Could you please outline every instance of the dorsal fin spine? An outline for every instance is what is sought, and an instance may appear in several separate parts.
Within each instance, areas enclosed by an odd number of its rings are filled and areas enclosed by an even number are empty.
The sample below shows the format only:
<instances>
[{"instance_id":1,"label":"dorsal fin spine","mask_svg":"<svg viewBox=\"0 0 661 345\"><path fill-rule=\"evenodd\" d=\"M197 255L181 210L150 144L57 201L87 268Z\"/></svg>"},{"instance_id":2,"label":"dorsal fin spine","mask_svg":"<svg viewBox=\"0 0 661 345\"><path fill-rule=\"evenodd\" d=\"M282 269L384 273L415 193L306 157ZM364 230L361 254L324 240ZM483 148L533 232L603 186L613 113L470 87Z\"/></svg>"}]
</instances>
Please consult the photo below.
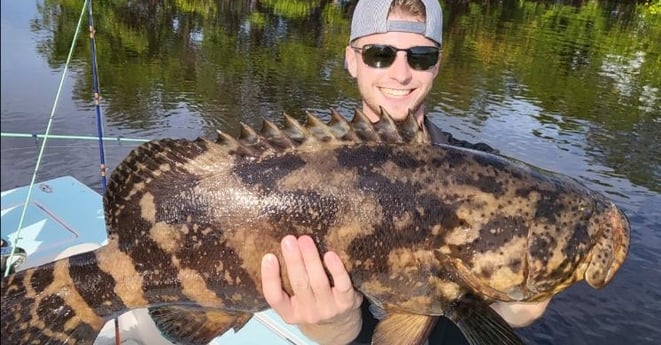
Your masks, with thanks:
<instances>
[{"instance_id":1,"label":"dorsal fin spine","mask_svg":"<svg viewBox=\"0 0 661 345\"><path fill-rule=\"evenodd\" d=\"M269 146L280 149L284 149L291 148L296 146L292 140L279 128L272 122L268 120L264 119L263 121L262 128L260 131L260 135L271 145Z\"/></svg>"},{"instance_id":2,"label":"dorsal fin spine","mask_svg":"<svg viewBox=\"0 0 661 345\"><path fill-rule=\"evenodd\" d=\"M248 144L253 144L258 140L258 136L254 129L246 124L242 122L240 122L241 130L238 139L241 143Z\"/></svg>"},{"instance_id":3,"label":"dorsal fin spine","mask_svg":"<svg viewBox=\"0 0 661 345\"><path fill-rule=\"evenodd\" d=\"M290 138L294 141L298 143L303 142L308 135L308 132L306 128L302 126L299 122L284 112L284 125L283 132Z\"/></svg>"},{"instance_id":4,"label":"dorsal fin spine","mask_svg":"<svg viewBox=\"0 0 661 345\"><path fill-rule=\"evenodd\" d=\"M430 142L430 138L429 138L427 133L417 119L413 112L410 109L407 116L398 126L400 135L401 135L404 142L412 142L421 143Z\"/></svg>"},{"instance_id":5,"label":"dorsal fin spine","mask_svg":"<svg viewBox=\"0 0 661 345\"><path fill-rule=\"evenodd\" d=\"M357 142L359 141L349 122L335 109L331 109L331 118L328 125L333 133L339 140L346 141L352 141Z\"/></svg>"},{"instance_id":6,"label":"dorsal fin spine","mask_svg":"<svg viewBox=\"0 0 661 345\"><path fill-rule=\"evenodd\" d=\"M383 142L394 143L399 143L403 142L403 140L399 133L398 128L391 116L383 107L380 107L380 117L379 121L374 124L375 131L379 136Z\"/></svg>"},{"instance_id":7,"label":"dorsal fin spine","mask_svg":"<svg viewBox=\"0 0 661 345\"><path fill-rule=\"evenodd\" d=\"M306 123L306 127L311 135L317 140L321 142L327 142L336 141L336 137L329 126L312 113L308 111L306 111L307 118Z\"/></svg>"},{"instance_id":8,"label":"dorsal fin spine","mask_svg":"<svg viewBox=\"0 0 661 345\"><path fill-rule=\"evenodd\" d=\"M359 138L363 141L369 141L380 142L380 138L375 131L374 127L372 123L362 110L356 109L354 113L354 116L351 121L352 128L353 128Z\"/></svg>"},{"instance_id":9,"label":"dorsal fin spine","mask_svg":"<svg viewBox=\"0 0 661 345\"><path fill-rule=\"evenodd\" d=\"M217 129L216 132L218 135L216 142L216 143L221 144L227 145L233 148L240 146L240 143L232 136Z\"/></svg>"}]
</instances>

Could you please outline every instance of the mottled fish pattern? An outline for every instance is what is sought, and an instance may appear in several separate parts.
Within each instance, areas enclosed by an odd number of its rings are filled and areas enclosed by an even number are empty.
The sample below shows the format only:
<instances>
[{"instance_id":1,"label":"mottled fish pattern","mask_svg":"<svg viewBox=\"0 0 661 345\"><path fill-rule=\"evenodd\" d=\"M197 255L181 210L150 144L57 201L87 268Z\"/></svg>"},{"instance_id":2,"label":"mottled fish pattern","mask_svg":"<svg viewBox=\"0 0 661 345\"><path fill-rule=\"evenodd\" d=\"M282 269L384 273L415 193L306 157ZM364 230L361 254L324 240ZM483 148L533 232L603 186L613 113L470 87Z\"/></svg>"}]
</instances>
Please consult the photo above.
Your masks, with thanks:
<instances>
[{"instance_id":1,"label":"mottled fish pattern","mask_svg":"<svg viewBox=\"0 0 661 345\"><path fill-rule=\"evenodd\" d=\"M333 110L328 124L309 114L305 126L285 115L283 129L266 120L260 132L244 125L238 139L220 132L217 141L161 139L138 146L113 172L103 200L109 241L103 248L15 273L2 280L2 344L91 344L105 322L131 309L148 307L161 332L176 343L203 344L230 329L239 330L254 313L268 307L261 293L260 262L265 252L278 253L280 240L287 234L310 235L322 251L334 250L345 264L355 287L388 315L376 328L373 344L420 344L439 315L446 315L456 322L472 344L522 344L507 324L487 306L492 301L534 301L546 299L581 279L597 289L610 281L626 257L629 244L629 224L623 213L611 202L568 177L553 174L501 156L457 147L431 144L425 132L411 115L403 122L395 122L384 112L379 122L372 124L359 110L349 122Z\"/></svg>"}]
</instances>

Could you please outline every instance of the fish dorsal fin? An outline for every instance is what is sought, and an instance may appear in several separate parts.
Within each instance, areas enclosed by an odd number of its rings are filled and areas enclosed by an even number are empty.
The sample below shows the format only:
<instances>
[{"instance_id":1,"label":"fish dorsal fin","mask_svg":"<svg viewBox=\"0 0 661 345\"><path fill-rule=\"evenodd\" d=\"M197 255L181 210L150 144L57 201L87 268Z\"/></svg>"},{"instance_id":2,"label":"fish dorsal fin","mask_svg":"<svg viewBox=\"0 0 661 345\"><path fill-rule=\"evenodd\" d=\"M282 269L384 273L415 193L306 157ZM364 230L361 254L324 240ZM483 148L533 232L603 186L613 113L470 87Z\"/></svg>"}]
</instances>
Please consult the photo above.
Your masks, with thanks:
<instances>
[{"instance_id":1,"label":"fish dorsal fin","mask_svg":"<svg viewBox=\"0 0 661 345\"><path fill-rule=\"evenodd\" d=\"M374 123L374 128L378 136L382 141L392 143L402 143L403 139L399 132L398 128L391 116L385 109L381 107L380 110L381 114L380 118L378 122Z\"/></svg>"},{"instance_id":2,"label":"fish dorsal fin","mask_svg":"<svg viewBox=\"0 0 661 345\"><path fill-rule=\"evenodd\" d=\"M331 150L342 145L367 144L371 143L404 145L416 143L429 143L429 137L410 112L405 120L395 121L383 110L380 122L372 123L361 110L356 110L352 120L347 120L335 111L331 111L330 122L324 123L312 113L308 113L306 125L302 125L295 119L285 114L283 127L279 128L266 120L259 132L242 122L239 136L235 138L219 130L215 143L200 137L196 140L178 139L168 139L154 140L137 147L113 170L104 197L105 217L109 237L113 238L119 235L118 229L124 228L122 217L133 218L130 212L125 212L117 205L126 205L128 199L141 196L158 190L158 195L168 195L170 189L163 188L174 183L180 186L194 186L207 177L227 173L234 163L233 159L255 159L286 152ZM171 200L163 196L164 200Z\"/></svg>"},{"instance_id":3,"label":"fish dorsal fin","mask_svg":"<svg viewBox=\"0 0 661 345\"><path fill-rule=\"evenodd\" d=\"M269 139L259 134L252 128L244 123L240 123L241 127L241 131L238 140L241 143L245 146L250 148L254 153L259 154L266 152L270 152L274 150Z\"/></svg>"},{"instance_id":4,"label":"fish dorsal fin","mask_svg":"<svg viewBox=\"0 0 661 345\"><path fill-rule=\"evenodd\" d=\"M356 134L359 139L365 142L374 141L372 142L380 141L373 124L365 114L360 109L356 109L353 117L351 121L351 128Z\"/></svg>"},{"instance_id":5,"label":"fish dorsal fin","mask_svg":"<svg viewBox=\"0 0 661 345\"><path fill-rule=\"evenodd\" d=\"M238 139L242 144L250 146L255 144L260 141L260 136L257 134L253 128L242 122L240 122L241 130Z\"/></svg>"},{"instance_id":6,"label":"fish dorsal fin","mask_svg":"<svg viewBox=\"0 0 661 345\"><path fill-rule=\"evenodd\" d=\"M295 142L271 121L264 119L260 133L264 137L269 139L269 143L275 148L281 150L285 150L296 146Z\"/></svg>"},{"instance_id":7,"label":"fish dorsal fin","mask_svg":"<svg viewBox=\"0 0 661 345\"><path fill-rule=\"evenodd\" d=\"M244 145L232 136L219 130L216 130L218 136L216 140L216 143L227 148L228 151L235 152L243 156L254 155L254 151L250 149Z\"/></svg>"},{"instance_id":8,"label":"fish dorsal fin","mask_svg":"<svg viewBox=\"0 0 661 345\"><path fill-rule=\"evenodd\" d=\"M381 108L381 115L379 121L372 123L366 115L360 109L356 109L353 117L349 122L335 110L331 110L330 120L326 123L314 114L306 111L306 120L304 125L285 113L283 128L278 128L272 121L264 120L259 132L242 123L239 137L234 142L224 134L218 133L223 137L218 139L217 143L229 145L230 150L244 154L259 155L276 151L280 152L297 148L301 149L314 148L326 145L330 146L345 145L356 143L367 143L371 142L391 144L428 143L429 139L428 135L418 123L414 115L410 113L402 121L395 121L385 109Z\"/></svg>"},{"instance_id":9,"label":"fish dorsal fin","mask_svg":"<svg viewBox=\"0 0 661 345\"><path fill-rule=\"evenodd\" d=\"M331 118L328 124L331 129L336 137L344 141L350 141L357 142L358 138L354 131L351 130L351 126L349 122L340 114L334 109L331 109Z\"/></svg>"},{"instance_id":10,"label":"fish dorsal fin","mask_svg":"<svg viewBox=\"0 0 661 345\"><path fill-rule=\"evenodd\" d=\"M308 136L307 129L303 126L296 120L287 114L283 114L284 118L284 125L283 132L298 145L305 141Z\"/></svg>"},{"instance_id":11,"label":"fish dorsal fin","mask_svg":"<svg viewBox=\"0 0 661 345\"><path fill-rule=\"evenodd\" d=\"M402 138L403 142L408 143L431 143L430 137L428 135L426 131L422 130L420 125L417 121L416 117L410 110L408 115L402 122L398 124L399 133Z\"/></svg>"},{"instance_id":12,"label":"fish dorsal fin","mask_svg":"<svg viewBox=\"0 0 661 345\"><path fill-rule=\"evenodd\" d=\"M403 313L393 313L389 312L386 317L377 324L372 340L372 345L394 345L405 344L416 345L423 344L438 320L438 316Z\"/></svg>"},{"instance_id":13,"label":"fish dorsal fin","mask_svg":"<svg viewBox=\"0 0 661 345\"><path fill-rule=\"evenodd\" d=\"M236 332L242 328L251 318L253 314L245 313L228 313L215 309L208 308L203 310L199 307L177 305L166 305L168 306L154 307L149 308L149 313L163 337L176 344L197 344L201 345L210 343L213 339L223 334L231 328Z\"/></svg>"},{"instance_id":14,"label":"fish dorsal fin","mask_svg":"<svg viewBox=\"0 0 661 345\"><path fill-rule=\"evenodd\" d=\"M338 139L333 131L332 131L330 126L329 126L312 113L306 112L307 117L306 122L306 127L311 137L307 140L313 139L318 142L325 143L329 143L334 141Z\"/></svg>"}]
</instances>

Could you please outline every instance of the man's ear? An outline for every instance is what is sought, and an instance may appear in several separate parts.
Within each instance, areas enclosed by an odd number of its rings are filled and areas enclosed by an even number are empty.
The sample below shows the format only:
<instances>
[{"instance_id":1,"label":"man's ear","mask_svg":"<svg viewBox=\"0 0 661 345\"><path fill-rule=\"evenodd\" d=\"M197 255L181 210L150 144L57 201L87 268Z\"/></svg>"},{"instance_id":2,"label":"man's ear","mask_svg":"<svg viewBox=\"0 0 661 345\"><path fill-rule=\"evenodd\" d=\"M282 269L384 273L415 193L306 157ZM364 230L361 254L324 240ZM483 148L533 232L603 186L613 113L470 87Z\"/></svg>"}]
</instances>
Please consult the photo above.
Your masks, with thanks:
<instances>
[{"instance_id":1,"label":"man's ear","mask_svg":"<svg viewBox=\"0 0 661 345\"><path fill-rule=\"evenodd\" d=\"M354 78L356 78L357 72L357 66L356 55L354 51L349 44L345 49L345 67L349 74Z\"/></svg>"},{"instance_id":2,"label":"man's ear","mask_svg":"<svg viewBox=\"0 0 661 345\"><path fill-rule=\"evenodd\" d=\"M439 72L441 64L442 57L442 53L440 56L439 54L439 59L435 66L434 66L432 71L433 73L433 78L435 79L437 76Z\"/></svg>"}]
</instances>

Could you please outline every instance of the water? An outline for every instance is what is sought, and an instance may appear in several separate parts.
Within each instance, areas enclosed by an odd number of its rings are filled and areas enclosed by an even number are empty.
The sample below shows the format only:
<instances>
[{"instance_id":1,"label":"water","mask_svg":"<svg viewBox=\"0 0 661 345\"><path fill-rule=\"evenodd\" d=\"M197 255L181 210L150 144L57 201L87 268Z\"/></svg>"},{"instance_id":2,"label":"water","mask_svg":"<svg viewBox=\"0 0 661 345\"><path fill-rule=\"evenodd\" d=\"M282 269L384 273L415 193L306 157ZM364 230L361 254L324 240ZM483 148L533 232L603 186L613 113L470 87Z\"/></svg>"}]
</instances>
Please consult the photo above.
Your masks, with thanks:
<instances>
[{"instance_id":1,"label":"water","mask_svg":"<svg viewBox=\"0 0 661 345\"><path fill-rule=\"evenodd\" d=\"M528 343L562 345L593 344L661 344L661 169L661 14L653 15L640 5L603 2L444 1L445 23L442 69L427 104L434 121L461 139L486 142L508 155L547 169L570 175L612 198L629 216L633 230L630 256L612 283L598 292L581 283L556 296L542 319L519 332ZM154 1L94 2L99 71L105 132L110 137L144 138L213 136L214 128L237 134L240 121L258 127L262 117L278 122L283 111L302 120L308 110L327 116L331 107L348 117L359 103L354 85L343 68L343 50L347 40L351 3L343 1L312 1L294 0L234 1L220 0L163 4ZM41 133L45 132L80 10L78 2L50 1L2 1L1 132ZM63 85L50 133L92 136L97 135L92 94L88 36L82 31ZM49 139L37 178L38 181L70 174L100 192L98 147L95 141ZM2 191L30 183L41 140L1 137ZM118 164L136 142L106 142L106 159L109 170Z\"/></svg>"}]
</instances>

